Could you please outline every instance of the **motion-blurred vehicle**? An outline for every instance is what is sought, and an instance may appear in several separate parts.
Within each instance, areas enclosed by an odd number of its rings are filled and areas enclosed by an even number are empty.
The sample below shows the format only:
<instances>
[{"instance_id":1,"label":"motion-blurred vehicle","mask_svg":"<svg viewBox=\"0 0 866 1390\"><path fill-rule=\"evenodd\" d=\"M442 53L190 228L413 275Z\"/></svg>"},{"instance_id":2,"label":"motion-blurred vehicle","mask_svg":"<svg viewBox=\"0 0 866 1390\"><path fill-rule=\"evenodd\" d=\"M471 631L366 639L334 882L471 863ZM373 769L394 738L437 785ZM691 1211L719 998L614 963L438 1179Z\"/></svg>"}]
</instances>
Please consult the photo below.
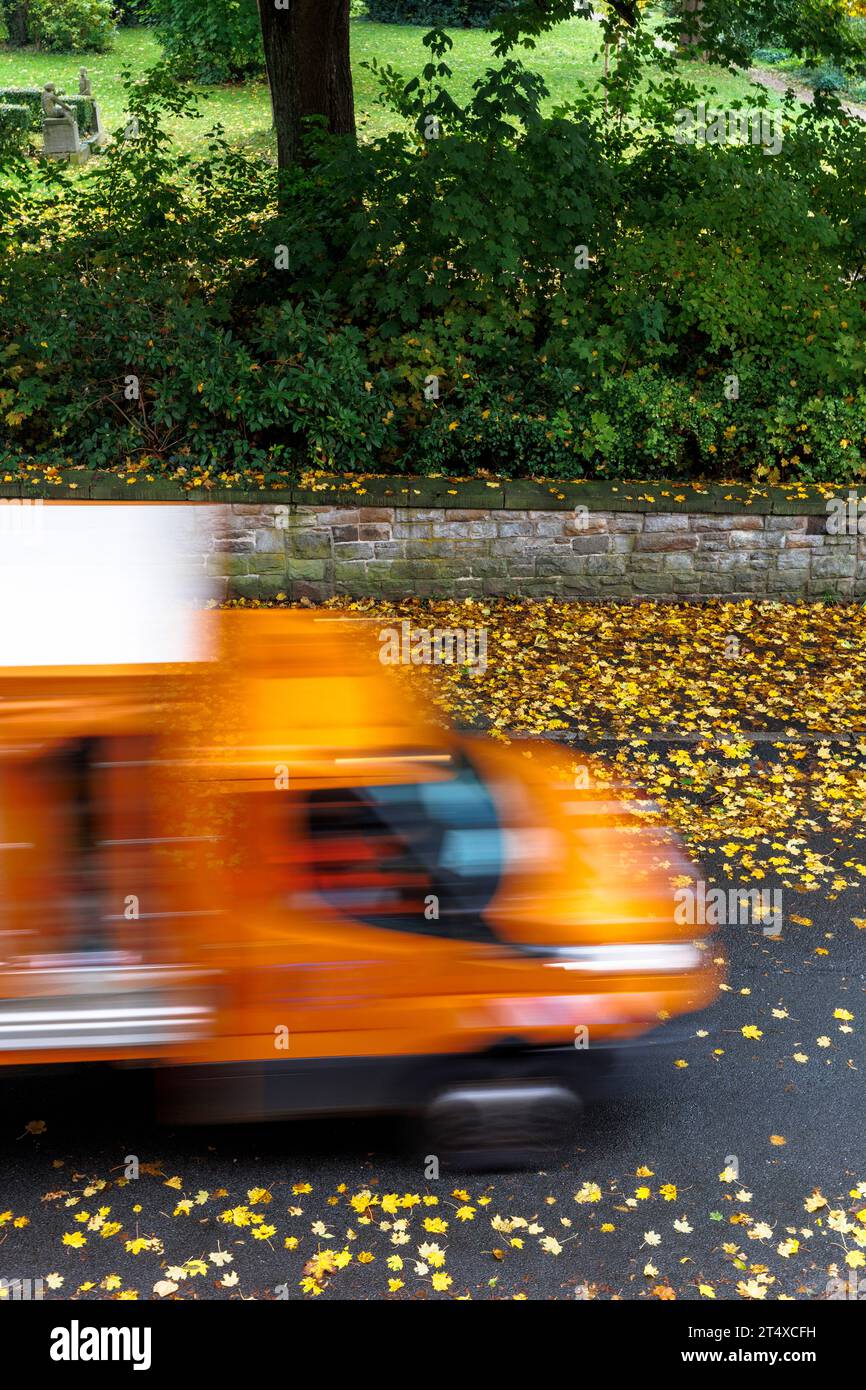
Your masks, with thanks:
<instances>
[{"instance_id":1,"label":"motion-blurred vehicle","mask_svg":"<svg viewBox=\"0 0 866 1390\"><path fill-rule=\"evenodd\" d=\"M705 942L675 922L672 878L692 871L675 837L659 837L604 788L576 788L560 749L504 745L442 727L404 675L384 672L369 625L334 611L274 609L181 613L188 632L165 659L107 661L3 663L0 675L0 1060L10 1064L112 1062L158 1067L163 1113L172 1119L217 1122L330 1113L397 1111L423 1117L431 1152L462 1162L530 1161L561 1142L584 1099L608 1088L623 1060L638 1066L717 994L718 976Z\"/></svg>"}]
</instances>

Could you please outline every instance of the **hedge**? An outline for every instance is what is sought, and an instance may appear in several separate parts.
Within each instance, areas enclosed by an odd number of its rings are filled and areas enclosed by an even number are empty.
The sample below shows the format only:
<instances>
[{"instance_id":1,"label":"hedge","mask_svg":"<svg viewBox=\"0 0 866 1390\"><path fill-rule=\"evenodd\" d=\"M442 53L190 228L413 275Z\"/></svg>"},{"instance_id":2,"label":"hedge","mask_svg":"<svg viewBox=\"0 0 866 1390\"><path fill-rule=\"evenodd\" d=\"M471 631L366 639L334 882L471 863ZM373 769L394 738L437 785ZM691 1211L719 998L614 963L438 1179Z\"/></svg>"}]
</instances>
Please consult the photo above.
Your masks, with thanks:
<instances>
[{"instance_id":1,"label":"hedge","mask_svg":"<svg viewBox=\"0 0 866 1390\"><path fill-rule=\"evenodd\" d=\"M29 127L30 113L26 106L7 103L0 103L0 148L15 144L19 144Z\"/></svg>"}]
</instances>

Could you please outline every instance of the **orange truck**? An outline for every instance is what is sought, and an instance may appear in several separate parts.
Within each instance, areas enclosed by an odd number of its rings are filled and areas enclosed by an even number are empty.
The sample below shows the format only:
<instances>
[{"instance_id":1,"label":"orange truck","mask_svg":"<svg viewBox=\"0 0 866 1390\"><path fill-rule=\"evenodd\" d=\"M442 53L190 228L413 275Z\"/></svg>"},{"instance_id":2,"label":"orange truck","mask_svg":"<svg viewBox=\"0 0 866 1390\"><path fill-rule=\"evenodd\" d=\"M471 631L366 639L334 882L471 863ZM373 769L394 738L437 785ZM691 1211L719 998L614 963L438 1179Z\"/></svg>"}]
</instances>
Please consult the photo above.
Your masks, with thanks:
<instances>
[{"instance_id":1,"label":"orange truck","mask_svg":"<svg viewBox=\"0 0 866 1390\"><path fill-rule=\"evenodd\" d=\"M0 664L0 1061L15 1066L109 1061L155 1067L166 1116L216 1122L328 1113L397 1111L423 1116L432 1152L467 1161L529 1160L563 1139L583 1100L606 1089L624 1062L639 1066L716 996L719 979L706 941L675 921L673 879L691 869L674 837L659 837L604 788L576 788L560 749L507 745L453 731L431 716L411 679L383 671L369 627L333 612L272 609L199 613L194 617L198 659L139 660L48 663Z\"/></svg>"}]
</instances>

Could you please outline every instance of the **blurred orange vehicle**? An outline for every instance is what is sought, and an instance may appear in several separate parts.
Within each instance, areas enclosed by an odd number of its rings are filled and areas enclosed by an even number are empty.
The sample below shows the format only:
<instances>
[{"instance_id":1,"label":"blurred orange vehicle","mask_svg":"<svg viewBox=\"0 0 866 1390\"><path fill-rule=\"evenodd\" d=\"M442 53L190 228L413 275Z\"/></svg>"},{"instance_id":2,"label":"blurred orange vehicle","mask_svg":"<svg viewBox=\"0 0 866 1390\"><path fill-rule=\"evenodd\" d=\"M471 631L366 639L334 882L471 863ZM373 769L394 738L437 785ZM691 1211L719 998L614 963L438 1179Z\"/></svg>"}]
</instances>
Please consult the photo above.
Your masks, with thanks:
<instances>
[{"instance_id":1,"label":"blurred orange vehicle","mask_svg":"<svg viewBox=\"0 0 866 1390\"><path fill-rule=\"evenodd\" d=\"M671 879L691 869L674 837L658 837L603 787L577 789L561 751L541 744L506 746L444 728L405 679L383 672L369 627L328 611L235 610L203 614L210 660L0 668L0 1059L11 1064L113 1061L157 1066L165 1114L182 1119L219 1121L329 1113L400 1111L424 1116L432 1151L468 1161L533 1158L563 1136L583 1099L607 1088L619 1063L678 1036L671 1025L712 1002L719 983L706 942L676 923Z\"/></svg>"}]
</instances>

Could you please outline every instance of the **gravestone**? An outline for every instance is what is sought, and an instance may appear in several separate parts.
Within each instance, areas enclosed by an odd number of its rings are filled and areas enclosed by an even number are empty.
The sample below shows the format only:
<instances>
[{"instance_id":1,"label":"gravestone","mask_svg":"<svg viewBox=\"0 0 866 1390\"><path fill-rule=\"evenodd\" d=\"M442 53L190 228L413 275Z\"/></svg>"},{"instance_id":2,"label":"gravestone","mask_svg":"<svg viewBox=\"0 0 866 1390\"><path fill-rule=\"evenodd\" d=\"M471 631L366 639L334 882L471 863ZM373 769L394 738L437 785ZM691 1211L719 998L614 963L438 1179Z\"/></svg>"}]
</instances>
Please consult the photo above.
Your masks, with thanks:
<instances>
[{"instance_id":1,"label":"gravestone","mask_svg":"<svg viewBox=\"0 0 866 1390\"><path fill-rule=\"evenodd\" d=\"M93 114L93 129L88 138L88 142L92 147L102 145L108 141L109 137L103 126L99 106L94 100L92 104Z\"/></svg>"}]
</instances>

